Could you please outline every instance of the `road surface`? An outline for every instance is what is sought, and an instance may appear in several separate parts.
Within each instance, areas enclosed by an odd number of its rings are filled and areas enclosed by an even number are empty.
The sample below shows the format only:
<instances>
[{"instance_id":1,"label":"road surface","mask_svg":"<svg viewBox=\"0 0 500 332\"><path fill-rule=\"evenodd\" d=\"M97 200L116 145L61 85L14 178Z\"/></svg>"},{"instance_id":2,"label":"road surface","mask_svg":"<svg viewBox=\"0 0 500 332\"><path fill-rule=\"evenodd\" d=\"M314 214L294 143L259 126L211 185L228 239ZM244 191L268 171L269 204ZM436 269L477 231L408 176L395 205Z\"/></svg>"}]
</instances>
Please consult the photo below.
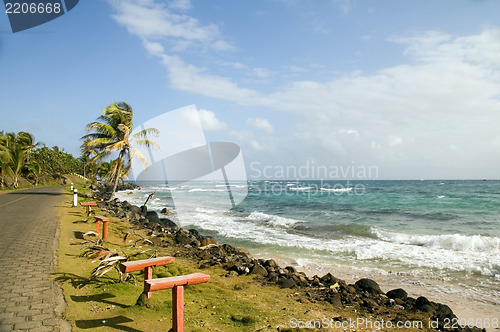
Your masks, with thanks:
<instances>
[{"instance_id":1,"label":"road surface","mask_svg":"<svg viewBox=\"0 0 500 332\"><path fill-rule=\"evenodd\" d=\"M9 331L69 331L69 324L59 317L64 307L64 303L59 286L50 278L55 269L55 251L57 247L58 218L56 207L64 203L63 187L46 187L14 191L0 194L0 332Z\"/></svg>"}]
</instances>

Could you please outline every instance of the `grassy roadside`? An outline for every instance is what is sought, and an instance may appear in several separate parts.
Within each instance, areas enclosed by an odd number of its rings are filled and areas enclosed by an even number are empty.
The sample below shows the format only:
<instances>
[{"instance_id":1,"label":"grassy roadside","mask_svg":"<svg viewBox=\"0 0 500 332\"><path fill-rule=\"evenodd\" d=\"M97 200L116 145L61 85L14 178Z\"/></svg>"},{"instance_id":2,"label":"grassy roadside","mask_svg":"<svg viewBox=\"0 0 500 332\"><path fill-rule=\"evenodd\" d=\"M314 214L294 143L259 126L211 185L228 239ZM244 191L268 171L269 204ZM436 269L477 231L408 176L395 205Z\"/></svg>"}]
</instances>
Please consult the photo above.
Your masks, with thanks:
<instances>
[{"instance_id":1,"label":"grassy roadside","mask_svg":"<svg viewBox=\"0 0 500 332\"><path fill-rule=\"evenodd\" d=\"M355 321L361 315L352 308L335 307L326 302L311 303L301 291L286 289L281 289L276 286L265 286L251 276L226 277L227 271L214 267L200 270L196 262L178 256L174 264L154 269L153 278L201 272L211 275L210 283L186 287L184 294L185 298L184 322L186 331L257 331L286 330L295 319L304 322L335 318L343 321L351 319ZM74 331L88 330L97 331L168 331L171 326L171 291L167 290L154 292L149 307L136 305L136 301L141 293L143 278L141 273L135 272L136 284L118 282L118 273L114 270L95 280L89 281L92 269L99 263L80 256L85 247L82 243L82 234L95 229L93 221L84 222L86 216L82 207L70 207L71 194L68 189L67 203L59 208L60 216L60 243L58 253L58 271L54 278L61 283L67 307L63 317L72 325ZM133 246L134 240L147 236L147 230L135 229L133 225L112 217L110 222L109 239L104 245L108 248L130 256L132 260L147 258L154 251L160 256L175 256L186 249L173 246L164 248L159 246L139 244ZM124 241L123 232L135 233ZM364 328L350 329L350 331L369 330ZM364 317L376 321L378 317ZM97 214L108 215L99 210Z\"/></svg>"}]
</instances>

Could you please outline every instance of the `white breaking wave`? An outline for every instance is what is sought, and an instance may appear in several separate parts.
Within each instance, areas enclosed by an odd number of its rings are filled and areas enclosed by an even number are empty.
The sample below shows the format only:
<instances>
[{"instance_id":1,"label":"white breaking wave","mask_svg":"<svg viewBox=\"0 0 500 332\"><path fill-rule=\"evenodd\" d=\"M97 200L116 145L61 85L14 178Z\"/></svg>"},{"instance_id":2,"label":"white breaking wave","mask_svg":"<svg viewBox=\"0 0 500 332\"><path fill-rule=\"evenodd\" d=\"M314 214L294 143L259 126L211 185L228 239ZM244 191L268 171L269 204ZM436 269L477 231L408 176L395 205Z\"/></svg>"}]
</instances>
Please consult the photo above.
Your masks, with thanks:
<instances>
[{"instance_id":1,"label":"white breaking wave","mask_svg":"<svg viewBox=\"0 0 500 332\"><path fill-rule=\"evenodd\" d=\"M249 220L258 221L263 221L276 226L281 226L288 227L296 224L303 221L287 218L274 215L269 215L261 212L255 211L254 211L247 217Z\"/></svg>"},{"instance_id":2,"label":"white breaking wave","mask_svg":"<svg viewBox=\"0 0 500 332\"><path fill-rule=\"evenodd\" d=\"M349 188L351 187L347 188L320 188L321 191L336 192L349 192L353 190L353 188Z\"/></svg>"},{"instance_id":3,"label":"white breaking wave","mask_svg":"<svg viewBox=\"0 0 500 332\"><path fill-rule=\"evenodd\" d=\"M410 245L430 247L463 252L476 252L500 255L500 238L496 237L490 237L478 235L469 236L457 234L429 235L413 235L386 231L372 228L372 232L380 239L389 242Z\"/></svg>"},{"instance_id":4,"label":"white breaking wave","mask_svg":"<svg viewBox=\"0 0 500 332\"><path fill-rule=\"evenodd\" d=\"M197 188L192 188L194 189L190 189L189 192L227 192L227 190L219 189L213 189Z\"/></svg>"},{"instance_id":5,"label":"white breaking wave","mask_svg":"<svg viewBox=\"0 0 500 332\"><path fill-rule=\"evenodd\" d=\"M287 189L294 191L309 191L315 188L311 187L290 187Z\"/></svg>"}]
</instances>

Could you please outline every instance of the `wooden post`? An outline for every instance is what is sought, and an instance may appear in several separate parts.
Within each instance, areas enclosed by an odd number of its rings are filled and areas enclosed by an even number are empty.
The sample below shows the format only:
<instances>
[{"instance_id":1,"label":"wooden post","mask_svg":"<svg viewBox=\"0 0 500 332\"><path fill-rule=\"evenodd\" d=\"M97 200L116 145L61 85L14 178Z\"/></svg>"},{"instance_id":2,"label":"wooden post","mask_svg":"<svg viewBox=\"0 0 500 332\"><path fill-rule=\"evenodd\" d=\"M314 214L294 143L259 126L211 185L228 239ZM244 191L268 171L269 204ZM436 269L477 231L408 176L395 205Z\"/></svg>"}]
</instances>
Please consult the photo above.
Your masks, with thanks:
<instances>
[{"instance_id":1,"label":"wooden post","mask_svg":"<svg viewBox=\"0 0 500 332\"><path fill-rule=\"evenodd\" d=\"M144 293L145 293L148 299L152 297L151 296L152 292L148 292L145 290L146 288L146 281L150 279L152 279L152 266L146 266L144 269Z\"/></svg>"},{"instance_id":2,"label":"wooden post","mask_svg":"<svg viewBox=\"0 0 500 332\"><path fill-rule=\"evenodd\" d=\"M96 232L98 236L99 234L99 221L97 218L95 222L96 224Z\"/></svg>"},{"instance_id":3,"label":"wooden post","mask_svg":"<svg viewBox=\"0 0 500 332\"><path fill-rule=\"evenodd\" d=\"M183 297L183 286L174 286L172 289L172 327L174 332L183 332L183 302L184 304Z\"/></svg>"},{"instance_id":4,"label":"wooden post","mask_svg":"<svg viewBox=\"0 0 500 332\"><path fill-rule=\"evenodd\" d=\"M108 234L108 222L109 221L105 220L103 222L103 240L107 240Z\"/></svg>"},{"instance_id":5,"label":"wooden post","mask_svg":"<svg viewBox=\"0 0 500 332\"><path fill-rule=\"evenodd\" d=\"M183 286L199 284L208 282L211 276L201 273L194 273L192 274L166 278L150 279L145 281L145 291L148 292L166 289L172 289L172 327L174 332L183 332Z\"/></svg>"}]
</instances>

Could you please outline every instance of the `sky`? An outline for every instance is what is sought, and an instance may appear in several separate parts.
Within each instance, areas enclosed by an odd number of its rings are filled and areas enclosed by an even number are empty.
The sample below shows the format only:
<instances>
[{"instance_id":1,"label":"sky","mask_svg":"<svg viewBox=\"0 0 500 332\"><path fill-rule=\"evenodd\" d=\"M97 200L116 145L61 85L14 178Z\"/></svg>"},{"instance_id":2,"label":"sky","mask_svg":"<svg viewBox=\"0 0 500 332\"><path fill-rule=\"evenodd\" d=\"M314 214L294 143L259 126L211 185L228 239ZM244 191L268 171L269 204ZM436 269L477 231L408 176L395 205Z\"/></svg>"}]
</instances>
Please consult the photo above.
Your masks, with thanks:
<instances>
[{"instance_id":1,"label":"sky","mask_svg":"<svg viewBox=\"0 0 500 332\"><path fill-rule=\"evenodd\" d=\"M495 0L444 0L440 1L360 0L263 0L259 1L205 0L95 0L80 2L73 10L49 23L13 34L3 8L0 16L0 131L31 131L37 140L51 147L56 145L77 156L86 125L96 119L107 105L115 101L125 101L133 107L136 125L166 112L194 104L199 112L207 140L233 142L241 147L249 178L282 176L282 169L326 168L339 171L339 178L402 179L500 179L500 2Z\"/></svg>"}]
</instances>

